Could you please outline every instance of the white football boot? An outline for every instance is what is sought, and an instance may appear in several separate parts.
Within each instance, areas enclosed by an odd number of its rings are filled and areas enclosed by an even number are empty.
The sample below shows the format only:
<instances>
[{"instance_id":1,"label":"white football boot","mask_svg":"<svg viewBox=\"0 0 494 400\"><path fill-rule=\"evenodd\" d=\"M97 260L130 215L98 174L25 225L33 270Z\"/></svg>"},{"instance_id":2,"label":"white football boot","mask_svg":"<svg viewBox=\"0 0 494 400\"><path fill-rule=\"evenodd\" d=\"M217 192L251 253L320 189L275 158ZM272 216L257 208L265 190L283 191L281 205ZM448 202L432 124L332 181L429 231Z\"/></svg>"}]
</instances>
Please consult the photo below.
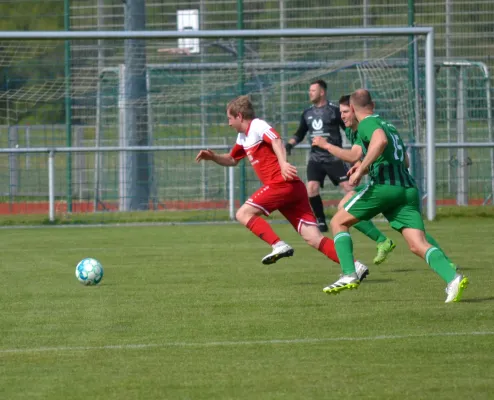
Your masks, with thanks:
<instances>
[{"instance_id":1,"label":"white football boot","mask_svg":"<svg viewBox=\"0 0 494 400\"><path fill-rule=\"evenodd\" d=\"M360 282L362 282L370 273L370 272L367 266L360 262L361 261L356 260L354 263L356 271L358 277Z\"/></svg>"},{"instance_id":2,"label":"white football boot","mask_svg":"<svg viewBox=\"0 0 494 400\"><path fill-rule=\"evenodd\" d=\"M275 245L272 252L264 257L261 262L266 265L272 264L276 263L279 259L286 257L291 257L294 253L294 249L286 243L283 243L279 245Z\"/></svg>"},{"instance_id":3,"label":"white football boot","mask_svg":"<svg viewBox=\"0 0 494 400\"><path fill-rule=\"evenodd\" d=\"M457 273L454 279L448 284L446 289L447 297L444 303L456 302L460 301L464 290L468 285L469 281L467 277Z\"/></svg>"},{"instance_id":4,"label":"white football boot","mask_svg":"<svg viewBox=\"0 0 494 400\"><path fill-rule=\"evenodd\" d=\"M322 290L328 294L337 294L343 290L352 289L357 289L360 283L360 281L356 273L348 275L341 275L339 279L335 282L333 284L329 285Z\"/></svg>"}]
</instances>

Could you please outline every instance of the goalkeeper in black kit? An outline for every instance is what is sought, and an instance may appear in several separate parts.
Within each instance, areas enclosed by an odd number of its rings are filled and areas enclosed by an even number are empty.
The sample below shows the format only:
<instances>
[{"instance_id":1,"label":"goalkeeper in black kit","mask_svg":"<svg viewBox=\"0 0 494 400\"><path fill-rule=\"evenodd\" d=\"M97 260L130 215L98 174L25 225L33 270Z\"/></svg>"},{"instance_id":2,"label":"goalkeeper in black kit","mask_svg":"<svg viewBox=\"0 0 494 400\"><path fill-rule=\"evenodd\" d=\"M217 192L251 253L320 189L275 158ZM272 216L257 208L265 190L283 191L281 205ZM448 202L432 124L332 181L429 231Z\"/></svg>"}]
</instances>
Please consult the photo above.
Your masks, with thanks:
<instances>
[{"instance_id":1,"label":"goalkeeper in black kit","mask_svg":"<svg viewBox=\"0 0 494 400\"><path fill-rule=\"evenodd\" d=\"M309 132L309 143L312 145L312 139L317 136L322 136L331 144L342 147L341 129L345 130L345 125L341 118L339 107L333 104L327 100L327 83L323 80L316 80L310 83L309 96L312 106L306 109L302 114L300 124L295 134L286 144L286 152L290 156L292 148L302 141ZM321 232L327 232L328 228L319 189L324 186L326 175L335 186L340 186L346 193L352 190L347 177L348 168L344 162L318 146L312 146L310 152L307 168L307 187L310 203L318 222L318 226Z\"/></svg>"}]
</instances>

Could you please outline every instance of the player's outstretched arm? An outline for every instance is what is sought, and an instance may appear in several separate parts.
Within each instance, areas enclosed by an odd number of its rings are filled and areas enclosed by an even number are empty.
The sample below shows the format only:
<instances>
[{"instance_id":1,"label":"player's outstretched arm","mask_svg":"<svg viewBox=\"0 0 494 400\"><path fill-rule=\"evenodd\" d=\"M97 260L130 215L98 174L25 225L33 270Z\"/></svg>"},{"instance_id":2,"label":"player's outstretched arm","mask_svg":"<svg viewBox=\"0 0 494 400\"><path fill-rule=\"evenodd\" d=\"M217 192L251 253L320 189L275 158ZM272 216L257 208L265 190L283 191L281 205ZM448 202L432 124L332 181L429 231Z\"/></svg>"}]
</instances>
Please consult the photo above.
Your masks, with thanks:
<instances>
[{"instance_id":1,"label":"player's outstretched arm","mask_svg":"<svg viewBox=\"0 0 494 400\"><path fill-rule=\"evenodd\" d=\"M327 142L326 138L318 136L320 137L314 137L312 144L313 146L317 146L328 151L336 157L342 160L347 162L354 163L360 160L363 154L361 146L355 145L350 149L343 149L337 146L331 144Z\"/></svg>"},{"instance_id":2,"label":"player's outstretched arm","mask_svg":"<svg viewBox=\"0 0 494 400\"><path fill-rule=\"evenodd\" d=\"M367 153L360 165L357 169L354 174L350 176L350 180L349 181L352 186L358 185L361 179L368 171L369 166L383 153L388 143L386 135L382 129L376 129L373 133L370 141Z\"/></svg>"},{"instance_id":3,"label":"player's outstretched arm","mask_svg":"<svg viewBox=\"0 0 494 400\"><path fill-rule=\"evenodd\" d=\"M347 172L347 176L349 177L354 174L356 170L360 167L361 163L361 162L359 159L354 165L350 167L349 171Z\"/></svg>"},{"instance_id":4,"label":"player's outstretched arm","mask_svg":"<svg viewBox=\"0 0 494 400\"><path fill-rule=\"evenodd\" d=\"M405 152L405 161L404 159L405 166L406 168L410 168L410 162L409 157L407 152Z\"/></svg>"},{"instance_id":5,"label":"player's outstretched arm","mask_svg":"<svg viewBox=\"0 0 494 400\"><path fill-rule=\"evenodd\" d=\"M272 140L271 144L274 152L277 157L280 167L282 176L286 180L290 180L294 179L297 175L297 168L286 161L286 153L280 138Z\"/></svg>"},{"instance_id":6,"label":"player's outstretched arm","mask_svg":"<svg viewBox=\"0 0 494 400\"><path fill-rule=\"evenodd\" d=\"M366 171L369 167L384 151L388 143L388 141L385 132L381 129L376 129L373 133L370 141L367 153L363 160L361 164L360 169Z\"/></svg>"},{"instance_id":7,"label":"player's outstretched arm","mask_svg":"<svg viewBox=\"0 0 494 400\"><path fill-rule=\"evenodd\" d=\"M287 155L291 155L291 150L299 143L304 139L307 133L308 129L304 116L304 114L302 114L298 129L297 130L293 136L293 137L289 139L285 145L286 153Z\"/></svg>"},{"instance_id":8,"label":"player's outstretched arm","mask_svg":"<svg viewBox=\"0 0 494 400\"><path fill-rule=\"evenodd\" d=\"M229 153L222 154L218 154L210 149L205 150L200 150L195 159L196 162L205 161L212 161L222 166L235 166L238 164L238 160L234 159Z\"/></svg>"}]
</instances>

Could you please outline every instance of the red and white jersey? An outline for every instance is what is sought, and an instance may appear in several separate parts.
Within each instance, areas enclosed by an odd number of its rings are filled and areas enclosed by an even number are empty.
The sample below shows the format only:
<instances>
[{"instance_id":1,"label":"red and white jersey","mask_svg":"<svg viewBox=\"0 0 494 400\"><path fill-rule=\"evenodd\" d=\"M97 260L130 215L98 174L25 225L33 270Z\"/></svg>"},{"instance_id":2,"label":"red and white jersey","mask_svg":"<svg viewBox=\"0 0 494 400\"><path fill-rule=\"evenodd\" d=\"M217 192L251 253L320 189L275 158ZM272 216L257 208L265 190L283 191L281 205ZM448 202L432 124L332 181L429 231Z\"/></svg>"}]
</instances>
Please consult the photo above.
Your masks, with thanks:
<instances>
[{"instance_id":1,"label":"red and white jersey","mask_svg":"<svg viewBox=\"0 0 494 400\"><path fill-rule=\"evenodd\" d=\"M240 160L247 156L253 168L263 185L267 185L275 183L286 182L282 176L278 159L272 148L272 141L281 137L266 121L257 118L252 120L246 132L244 133L239 133L235 145L229 154L236 160Z\"/></svg>"}]
</instances>

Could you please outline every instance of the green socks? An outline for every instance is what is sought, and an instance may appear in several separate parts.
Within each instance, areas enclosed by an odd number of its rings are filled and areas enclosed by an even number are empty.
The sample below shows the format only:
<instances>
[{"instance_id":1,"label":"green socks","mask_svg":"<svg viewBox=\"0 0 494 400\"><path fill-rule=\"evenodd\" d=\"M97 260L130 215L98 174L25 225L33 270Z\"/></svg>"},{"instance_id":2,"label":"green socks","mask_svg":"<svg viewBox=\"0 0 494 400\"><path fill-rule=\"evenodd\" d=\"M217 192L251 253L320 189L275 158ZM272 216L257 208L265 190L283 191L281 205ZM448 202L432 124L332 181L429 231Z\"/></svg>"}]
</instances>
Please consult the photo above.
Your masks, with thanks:
<instances>
[{"instance_id":1,"label":"green socks","mask_svg":"<svg viewBox=\"0 0 494 400\"><path fill-rule=\"evenodd\" d=\"M355 230L356 229L374 241L378 243L382 242L386 240L386 236L383 235L371 221L359 221L358 223L354 225ZM432 242L429 243L433 244Z\"/></svg>"},{"instance_id":2,"label":"green socks","mask_svg":"<svg viewBox=\"0 0 494 400\"><path fill-rule=\"evenodd\" d=\"M353 243L350 234L347 232L339 232L334 238L334 243L338 257L340 261L340 265L344 275L349 275L355 273L355 269L353 253Z\"/></svg>"},{"instance_id":3,"label":"green socks","mask_svg":"<svg viewBox=\"0 0 494 400\"><path fill-rule=\"evenodd\" d=\"M439 248L435 247L430 247L427 251L425 255L425 260L434 271L447 283L451 282L454 278L456 274L456 270L452 267L450 262L444 254Z\"/></svg>"},{"instance_id":4,"label":"green socks","mask_svg":"<svg viewBox=\"0 0 494 400\"><path fill-rule=\"evenodd\" d=\"M426 239L430 244L440 250L443 254L450 264L454 264L452 262L447 255L443 252L441 248L437 242L432 236L427 233L425 233Z\"/></svg>"}]
</instances>

